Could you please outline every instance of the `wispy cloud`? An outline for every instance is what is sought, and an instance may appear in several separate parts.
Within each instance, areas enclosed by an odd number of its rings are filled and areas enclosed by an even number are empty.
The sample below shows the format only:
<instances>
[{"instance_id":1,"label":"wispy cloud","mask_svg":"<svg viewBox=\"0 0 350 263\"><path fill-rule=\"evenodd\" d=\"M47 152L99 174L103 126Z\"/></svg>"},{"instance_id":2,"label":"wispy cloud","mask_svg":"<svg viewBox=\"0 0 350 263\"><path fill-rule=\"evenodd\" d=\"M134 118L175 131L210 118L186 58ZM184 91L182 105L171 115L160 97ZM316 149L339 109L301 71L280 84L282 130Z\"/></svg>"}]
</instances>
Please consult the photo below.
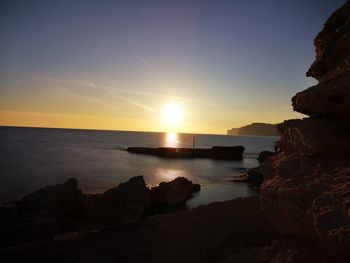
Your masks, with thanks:
<instances>
[{"instance_id":1,"label":"wispy cloud","mask_svg":"<svg viewBox=\"0 0 350 263\"><path fill-rule=\"evenodd\" d=\"M137 53L135 51L135 55L139 60L139 61L145 65L145 66L149 66L148 62L146 62L146 60L141 56Z\"/></svg>"},{"instance_id":2,"label":"wispy cloud","mask_svg":"<svg viewBox=\"0 0 350 263\"><path fill-rule=\"evenodd\" d=\"M200 101L190 98L181 97L152 92L150 92L134 89L129 89L121 88L116 86L106 85L99 83L91 81L79 80L73 79L65 79L35 74L22 72L17 72L1 71L4 73L8 74L24 76L36 79L44 80L50 82L61 83L60 89L65 89L69 91L70 95L75 96L78 98L106 105L106 107L108 103L104 100L93 96L86 95L89 90L93 91L97 89L103 91L101 94L114 97L127 103L131 105L142 109L151 112L156 112L157 110L149 105L147 105L129 95L137 95L164 99L203 105L210 106L216 106L213 104ZM141 56L140 59L143 60ZM143 62L147 63L146 61Z\"/></svg>"}]
</instances>

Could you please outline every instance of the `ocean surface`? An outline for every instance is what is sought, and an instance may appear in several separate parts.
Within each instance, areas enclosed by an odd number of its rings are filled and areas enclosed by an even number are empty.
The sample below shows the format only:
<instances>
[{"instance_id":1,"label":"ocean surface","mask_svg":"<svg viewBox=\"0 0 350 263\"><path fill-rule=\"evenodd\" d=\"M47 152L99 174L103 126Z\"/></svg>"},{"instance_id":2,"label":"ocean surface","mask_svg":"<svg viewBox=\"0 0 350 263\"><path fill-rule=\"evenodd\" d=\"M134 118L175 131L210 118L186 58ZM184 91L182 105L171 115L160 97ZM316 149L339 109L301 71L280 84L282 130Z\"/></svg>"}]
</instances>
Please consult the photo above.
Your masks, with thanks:
<instances>
[{"instance_id":1,"label":"ocean surface","mask_svg":"<svg viewBox=\"0 0 350 263\"><path fill-rule=\"evenodd\" d=\"M245 184L241 183L229 182L233 178L242 173L244 168L251 168L258 165L256 158L259 152L265 150L273 151L274 142L279 138L275 137L243 136L208 135L202 135L167 133L84 130L62 129L30 128L0 127L0 202L18 199L44 186L62 183L69 178L73 177L78 179L78 187L86 193L95 193L102 192L123 182L134 176L143 175L147 184L156 185L161 182L171 180L179 176L183 176L202 186L201 191L187 203L188 207L193 207L215 201L222 201L240 197L255 195L256 193ZM243 161L201 159L165 159L152 156L132 154L124 150L129 146L141 146L158 147L162 146L177 147L192 147L193 141L195 135L195 148L203 148L215 146L228 146L241 145L246 148Z\"/></svg>"}]
</instances>

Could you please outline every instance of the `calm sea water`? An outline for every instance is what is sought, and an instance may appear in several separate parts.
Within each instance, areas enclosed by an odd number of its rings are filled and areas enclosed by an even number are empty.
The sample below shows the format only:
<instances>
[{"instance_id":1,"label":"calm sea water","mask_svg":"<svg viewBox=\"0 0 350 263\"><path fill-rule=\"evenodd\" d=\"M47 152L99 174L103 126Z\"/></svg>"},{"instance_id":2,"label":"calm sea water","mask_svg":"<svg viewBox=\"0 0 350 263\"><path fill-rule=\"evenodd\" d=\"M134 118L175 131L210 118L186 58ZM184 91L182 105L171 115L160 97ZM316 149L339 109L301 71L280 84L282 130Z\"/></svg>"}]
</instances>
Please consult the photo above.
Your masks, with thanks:
<instances>
[{"instance_id":1,"label":"calm sea water","mask_svg":"<svg viewBox=\"0 0 350 263\"><path fill-rule=\"evenodd\" d=\"M113 131L76 130L62 129L24 128L0 127L0 202L17 199L43 186L61 183L71 177L77 178L79 187L86 193L95 193L104 191L134 176L143 175L147 184L155 185L163 181L169 181L179 176L183 176L202 185L202 190L187 205L191 207L216 201L221 201L255 194L246 184L229 182L231 178L240 174L243 168L250 168L258 165L256 158L259 152L265 150L272 151L276 137L233 136L217 135L196 135L196 147L228 146L241 145L245 147L245 158L241 161L228 161L205 159L164 159L152 156L131 154L124 150L129 146L143 146L156 147L163 146L192 147L193 134L157 133Z\"/></svg>"}]
</instances>

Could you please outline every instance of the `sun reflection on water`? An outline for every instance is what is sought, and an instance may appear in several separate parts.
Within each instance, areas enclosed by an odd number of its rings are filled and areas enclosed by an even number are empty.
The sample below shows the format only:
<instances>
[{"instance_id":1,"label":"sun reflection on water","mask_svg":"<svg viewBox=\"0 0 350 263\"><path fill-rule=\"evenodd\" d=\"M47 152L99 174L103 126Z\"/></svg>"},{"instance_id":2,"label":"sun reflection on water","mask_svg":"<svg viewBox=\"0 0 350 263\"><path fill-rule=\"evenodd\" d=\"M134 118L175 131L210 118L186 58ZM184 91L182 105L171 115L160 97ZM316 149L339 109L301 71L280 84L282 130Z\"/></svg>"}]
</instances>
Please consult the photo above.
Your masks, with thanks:
<instances>
[{"instance_id":1,"label":"sun reflection on water","mask_svg":"<svg viewBox=\"0 0 350 263\"><path fill-rule=\"evenodd\" d=\"M184 177L189 178L189 177L188 173L184 170L180 169L177 169L157 168L155 172L155 176L158 178L160 182L173 180L178 177Z\"/></svg>"},{"instance_id":2,"label":"sun reflection on water","mask_svg":"<svg viewBox=\"0 0 350 263\"><path fill-rule=\"evenodd\" d=\"M177 133L173 132L169 132L165 134L164 146L167 147L174 147L174 148L178 147L179 142L179 138Z\"/></svg>"}]
</instances>

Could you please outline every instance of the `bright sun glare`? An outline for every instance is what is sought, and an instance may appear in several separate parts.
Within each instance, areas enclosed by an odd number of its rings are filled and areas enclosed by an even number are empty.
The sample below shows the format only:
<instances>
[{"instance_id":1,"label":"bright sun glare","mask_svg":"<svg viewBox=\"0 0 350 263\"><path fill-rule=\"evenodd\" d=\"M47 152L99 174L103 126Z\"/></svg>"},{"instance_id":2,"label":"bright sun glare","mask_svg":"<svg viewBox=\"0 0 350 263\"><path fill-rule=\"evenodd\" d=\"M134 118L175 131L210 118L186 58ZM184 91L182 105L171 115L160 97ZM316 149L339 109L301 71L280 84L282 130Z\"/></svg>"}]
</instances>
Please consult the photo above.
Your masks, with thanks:
<instances>
[{"instance_id":1,"label":"bright sun glare","mask_svg":"<svg viewBox=\"0 0 350 263\"><path fill-rule=\"evenodd\" d=\"M170 102L164 107L163 111L165 122L170 125L174 126L179 125L182 121L184 111L183 110L182 104L178 102Z\"/></svg>"}]
</instances>

